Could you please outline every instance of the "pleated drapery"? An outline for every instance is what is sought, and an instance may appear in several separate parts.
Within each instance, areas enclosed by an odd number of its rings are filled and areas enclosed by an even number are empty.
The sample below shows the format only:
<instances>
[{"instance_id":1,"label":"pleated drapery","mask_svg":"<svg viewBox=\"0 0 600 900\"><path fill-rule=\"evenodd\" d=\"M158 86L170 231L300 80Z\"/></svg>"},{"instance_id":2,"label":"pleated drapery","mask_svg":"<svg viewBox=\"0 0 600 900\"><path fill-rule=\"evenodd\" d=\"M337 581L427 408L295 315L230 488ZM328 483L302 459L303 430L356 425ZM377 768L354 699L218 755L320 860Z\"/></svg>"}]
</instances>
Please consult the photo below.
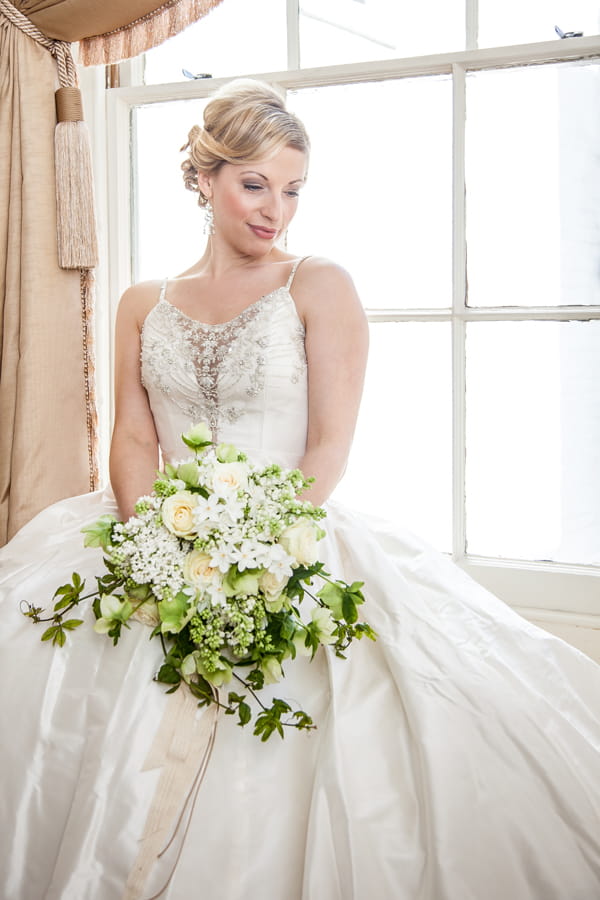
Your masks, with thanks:
<instances>
[{"instance_id":1,"label":"pleated drapery","mask_svg":"<svg viewBox=\"0 0 600 900\"><path fill-rule=\"evenodd\" d=\"M0 541L7 539L39 510L61 498L94 488L94 466L90 464L86 402L84 348L80 271L59 268L57 257L54 151L56 66L49 52L0 17Z\"/></svg>"},{"instance_id":2,"label":"pleated drapery","mask_svg":"<svg viewBox=\"0 0 600 900\"><path fill-rule=\"evenodd\" d=\"M45 38L66 42L81 41L81 57L86 64L114 62L153 47L207 13L222 0L174 0L163 2L106 0L102 4L88 0L4 0L0 5L0 545L40 510L61 498L90 491L98 487L96 418L92 322L91 268L60 268L58 260L55 154L57 67L53 54L15 24L10 8L26 16Z\"/></svg>"}]
</instances>

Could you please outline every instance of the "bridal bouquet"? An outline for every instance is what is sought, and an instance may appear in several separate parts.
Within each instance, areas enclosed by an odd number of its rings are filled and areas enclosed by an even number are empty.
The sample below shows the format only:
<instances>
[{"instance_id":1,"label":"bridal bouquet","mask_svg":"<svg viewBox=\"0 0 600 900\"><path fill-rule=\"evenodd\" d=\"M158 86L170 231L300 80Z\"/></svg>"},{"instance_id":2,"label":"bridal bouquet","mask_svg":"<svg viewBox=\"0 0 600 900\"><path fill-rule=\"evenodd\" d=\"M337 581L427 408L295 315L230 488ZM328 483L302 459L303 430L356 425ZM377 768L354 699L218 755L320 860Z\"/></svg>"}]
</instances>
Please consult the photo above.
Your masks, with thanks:
<instances>
[{"instance_id":1,"label":"bridal bouquet","mask_svg":"<svg viewBox=\"0 0 600 900\"><path fill-rule=\"evenodd\" d=\"M301 654L313 658L320 645L330 645L340 657L355 637L376 637L369 625L358 621L357 607L364 602L360 581L350 585L331 578L317 558L317 541L325 535L319 524L326 511L296 497L310 484L299 470L285 470L277 465L255 466L231 444L213 445L208 427L199 423L181 437L194 454L180 463L167 465L154 484L153 494L138 499L133 517L123 524L108 514L84 529L86 546L103 548L106 573L96 578L96 590L84 596L85 582L74 572L70 583L57 588L53 613L43 619L43 609L31 606L24 613L36 622L50 622L41 639L61 646L83 620L67 617L82 600L94 597L95 631L109 636L116 645L130 619L147 624L162 644L165 659L155 677L175 691L184 683L203 706L214 702L244 725L254 719L254 733L266 741L275 731L283 737L285 725L305 730L316 727L308 713L276 698L267 706L258 695L264 685L276 683L284 676L283 664ZM309 618L302 618L299 606L306 594L314 600ZM229 690L225 700L220 689L236 681L239 690ZM255 699L259 711L254 713L247 696ZM317 591L313 586L316 577L321 585Z\"/></svg>"}]
</instances>

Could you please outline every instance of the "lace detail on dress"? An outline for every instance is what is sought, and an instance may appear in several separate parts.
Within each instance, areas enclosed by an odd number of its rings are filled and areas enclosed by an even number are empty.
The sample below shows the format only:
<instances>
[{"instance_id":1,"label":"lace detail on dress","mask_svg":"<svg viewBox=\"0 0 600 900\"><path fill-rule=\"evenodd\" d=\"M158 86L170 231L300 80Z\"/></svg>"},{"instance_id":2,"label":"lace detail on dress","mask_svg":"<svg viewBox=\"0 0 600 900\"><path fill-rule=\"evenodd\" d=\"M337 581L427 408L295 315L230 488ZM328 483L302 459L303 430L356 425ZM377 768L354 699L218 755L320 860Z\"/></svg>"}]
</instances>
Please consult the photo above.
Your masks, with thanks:
<instances>
[{"instance_id":1,"label":"lace detail on dress","mask_svg":"<svg viewBox=\"0 0 600 900\"><path fill-rule=\"evenodd\" d=\"M142 378L144 386L157 388L182 410L191 421L207 420L216 440L220 422L234 423L246 412L245 398L254 398L263 390L268 336L268 317L280 297L291 301L287 285L276 289L258 300L229 322L211 325L190 318L166 299L164 285L157 305L151 312L153 327L148 335L144 322L142 346ZM298 321L291 336L295 359L290 376L292 382L297 383L306 368L303 327ZM177 372L197 385L199 393L178 390ZM227 381L226 397L220 387L224 377Z\"/></svg>"}]
</instances>

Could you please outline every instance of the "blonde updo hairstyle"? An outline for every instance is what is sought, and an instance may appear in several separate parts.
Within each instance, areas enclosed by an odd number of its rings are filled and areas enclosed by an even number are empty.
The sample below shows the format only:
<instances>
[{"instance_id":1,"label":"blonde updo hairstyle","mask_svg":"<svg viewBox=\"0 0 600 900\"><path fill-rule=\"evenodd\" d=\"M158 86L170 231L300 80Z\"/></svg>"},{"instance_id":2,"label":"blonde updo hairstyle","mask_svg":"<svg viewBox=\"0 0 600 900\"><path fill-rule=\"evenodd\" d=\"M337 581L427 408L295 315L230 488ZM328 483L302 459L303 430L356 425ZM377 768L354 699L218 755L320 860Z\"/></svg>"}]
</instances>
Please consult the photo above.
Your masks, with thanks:
<instances>
[{"instance_id":1,"label":"blonde updo hairstyle","mask_svg":"<svg viewBox=\"0 0 600 900\"><path fill-rule=\"evenodd\" d=\"M308 136L303 125L297 117L286 109L283 98L273 87L262 82L250 79L237 79L222 87L211 99L204 109L204 127L193 126L188 136L188 142L180 149L188 151L188 158L181 164L186 189L199 193L199 206L206 206L207 202L198 185L198 173L213 174L225 163L234 164L268 158L285 147L293 147L308 155L310 147Z\"/></svg>"}]
</instances>

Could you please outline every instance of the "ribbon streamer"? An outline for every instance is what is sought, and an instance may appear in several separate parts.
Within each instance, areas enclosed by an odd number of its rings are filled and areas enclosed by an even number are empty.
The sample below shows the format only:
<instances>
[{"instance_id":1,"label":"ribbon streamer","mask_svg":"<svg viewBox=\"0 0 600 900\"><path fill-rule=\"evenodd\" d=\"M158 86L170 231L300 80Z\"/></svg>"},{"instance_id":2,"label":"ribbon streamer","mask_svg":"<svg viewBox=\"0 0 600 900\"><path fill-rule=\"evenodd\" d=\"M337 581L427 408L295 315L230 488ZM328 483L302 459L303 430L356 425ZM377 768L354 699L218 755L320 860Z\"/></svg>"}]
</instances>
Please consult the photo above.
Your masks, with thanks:
<instances>
[{"instance_id":1,"label":"ribbon streamer","mask_svg":"<svg viewBox=\"0 0 600 900\"><path fill-rule=\"evenodd\" d=\"M188 690L180 688L169 699L152 746L144 763L142 772L158 768L162 769L139 845L138 855L127 880L122 900L141 900L149 877L154 866L172 845L187 814L187 821L173 866L162 888L147 900L157 900L167 887L173 877L187 833L199 789L209 762L216 734L218 708L215 703L198 715L198 702Z\"/></svg>"}]
</instances>

